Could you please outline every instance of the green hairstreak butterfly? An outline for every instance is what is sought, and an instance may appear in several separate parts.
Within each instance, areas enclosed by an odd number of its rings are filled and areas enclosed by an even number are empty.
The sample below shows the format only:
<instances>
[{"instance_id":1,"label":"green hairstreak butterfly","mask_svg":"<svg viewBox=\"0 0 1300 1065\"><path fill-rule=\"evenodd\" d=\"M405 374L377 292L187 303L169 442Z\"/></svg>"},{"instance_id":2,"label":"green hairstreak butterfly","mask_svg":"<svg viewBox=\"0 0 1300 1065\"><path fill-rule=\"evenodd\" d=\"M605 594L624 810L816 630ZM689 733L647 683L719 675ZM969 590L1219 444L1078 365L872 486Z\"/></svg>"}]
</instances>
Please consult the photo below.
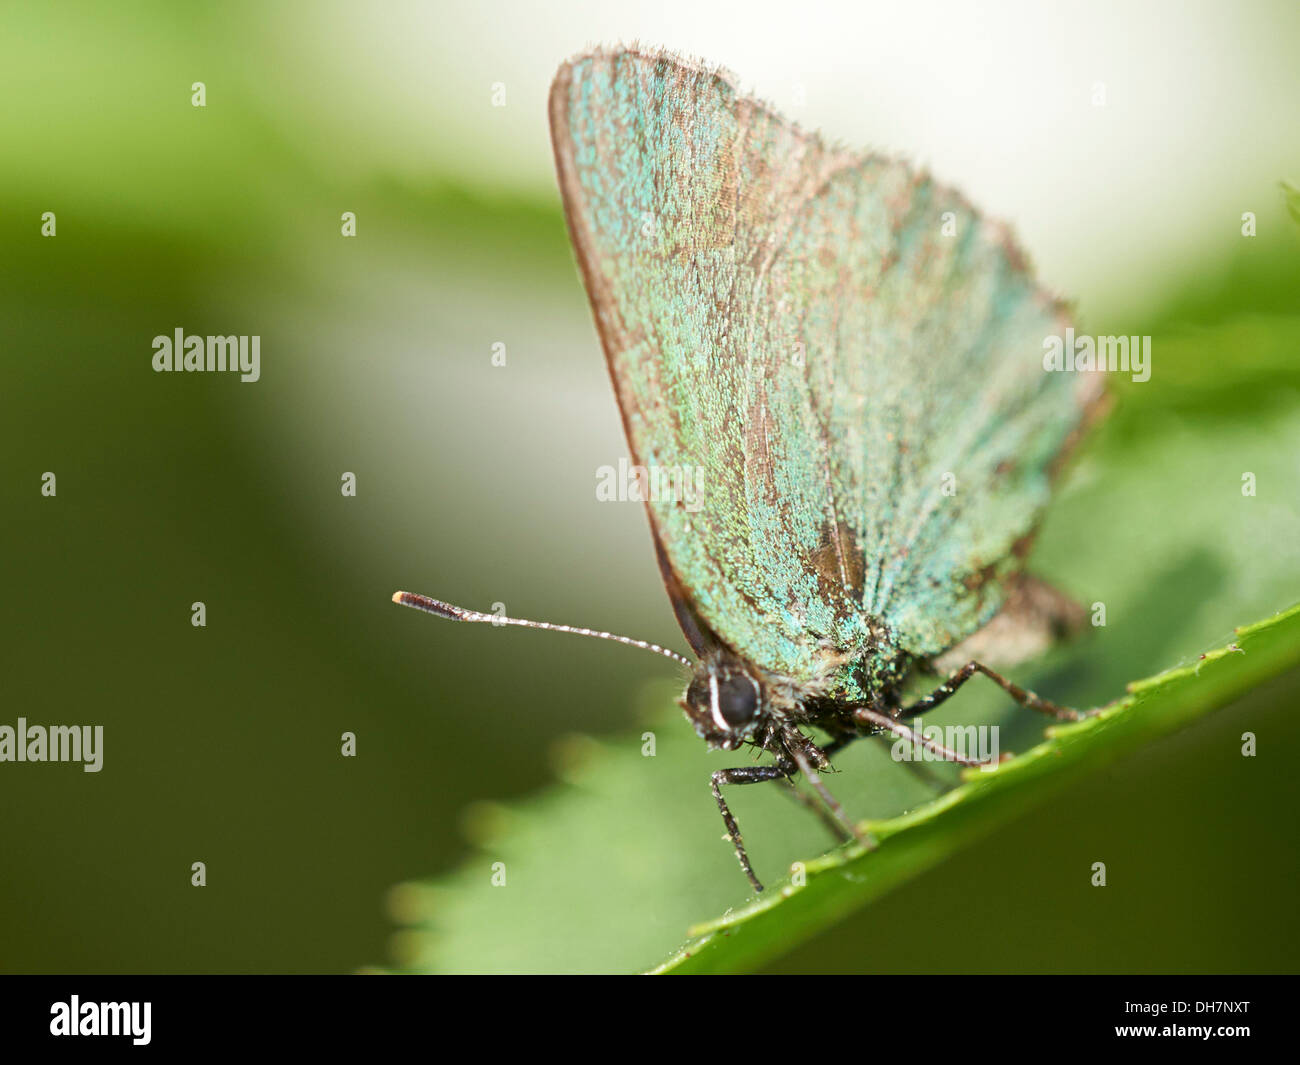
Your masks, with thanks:
<instances>
[{"instance_id":1,"label":"green hairstreak butterfly","mask_svg":"<svg viewBox=\"0 0 1300 1065\"><path fill-rule=\"evenodd\" d=\"M829 824L870 844L820 779L834 753L862 735L899 734L956 761L970 761L914 733L906 722L942 702L976 672L991 678L1020 704L1056 717L1079 716L1017 686L990 667L1025 657L1080 622L1082 610L1023 569L1056 469L1103 399L1099 376L1045 371L1043 341L1068 327L1067 308L1037 287L1007 229L982 217L962 196L896 159L835 148L738 92L727 75L669 54L632 48L594 51L561 66L549 95L553 145L569 230L635 459L642 468L698 471L699 496L650 492L647 507L664 582L696 662L658 646L602 632L483 614L404 592L394 600L451 619L546 628L617 640L680 660L694 671L680 705L700 736L715 749L759 748L770 761L713 773L712 790L746 876L761 891L721 787L803 776L830 813ZM905 700L904 684L926 671L949 674L930 694Z\"/></svg>"}]
</instances>

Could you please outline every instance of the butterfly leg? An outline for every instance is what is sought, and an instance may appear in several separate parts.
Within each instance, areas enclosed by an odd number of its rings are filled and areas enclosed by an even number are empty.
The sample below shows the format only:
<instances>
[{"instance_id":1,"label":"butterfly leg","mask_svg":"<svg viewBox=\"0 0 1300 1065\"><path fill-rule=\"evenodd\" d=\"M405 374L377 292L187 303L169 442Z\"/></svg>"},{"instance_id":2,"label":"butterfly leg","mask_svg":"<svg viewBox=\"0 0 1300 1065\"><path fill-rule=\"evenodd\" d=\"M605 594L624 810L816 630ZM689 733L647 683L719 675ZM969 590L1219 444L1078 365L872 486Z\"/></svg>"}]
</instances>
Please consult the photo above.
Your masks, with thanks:
<instances>
[{"instance_id":1,"label":"butterfly leg","mask_svg":"<svg viewBox=\"0 0 1300 1065\"><path fill-rule=\"evenodd\" d=\"M817 816L836 840L838 842L844 842L851 838L846 831L824 807L810 796L799 790L790 778L784 778L783 783L788 794Z\"/></svg>"},{"instance_id":2,"label":"butterfly leg","mask_svg":"<svg viewBox=\"0 0 1300 1065\"><path fill-rule=\"evenodd\" d=\"M772 765L740 767L715 771L711 777L711 789L744 872L756 892L763 892L763 886L754 873L746 852L737 823L721 793L721 785L736 785L788 779L796 769L795 764L783 759Z\"/></svg>"},{"instance_id":3,"label":"butterfly leg","mask_svg":"<svg viewBox=\"0 0 1300 1065\"><path fill-rule=\"evenodd\" d=\"M817 770L830 766L825 752L819 748L796 730L788 729L783 735L789 756L793 759L801 773L821 799L840 826L845 830L860 844L869 849L875 844L870 836L858 827L857 823L848 817L842 806L826 788ZM844 744L833 744L830 749L837 749Z\"/></svg>"},{"instance_id":4,"label":"butterfly leg","mask_svg":"<svg viewBox=\"0 0 1300 1065\"><path fill-rule=\"evenodd\" d=\"M788 776L785 781L790 795L811 811L816 814L837 842L845 842L854 837L835 818L826 807L797 788ZM841 734L821 748L822 754L827 758L859 738L861 734L849 732Z\"/></svg>"},{"instance_id":5,"label":"butterfly leg","mask_svg":"<svg viewBox=\"0 0 1300 1065\"><path fill-rule=\"evenodd\" d=\"M1035 693L1022 688L983 664L972 660L955 672L941 685L933 691L902 710L898 715L900 719L914 716L928 711L944 702L977 672L989 677L1022 706L1045 714L1058 720L1071 721L1079 720L1083 715L1079 711L1060 706L1042 698Z\"/></svg>"}]
</instances>

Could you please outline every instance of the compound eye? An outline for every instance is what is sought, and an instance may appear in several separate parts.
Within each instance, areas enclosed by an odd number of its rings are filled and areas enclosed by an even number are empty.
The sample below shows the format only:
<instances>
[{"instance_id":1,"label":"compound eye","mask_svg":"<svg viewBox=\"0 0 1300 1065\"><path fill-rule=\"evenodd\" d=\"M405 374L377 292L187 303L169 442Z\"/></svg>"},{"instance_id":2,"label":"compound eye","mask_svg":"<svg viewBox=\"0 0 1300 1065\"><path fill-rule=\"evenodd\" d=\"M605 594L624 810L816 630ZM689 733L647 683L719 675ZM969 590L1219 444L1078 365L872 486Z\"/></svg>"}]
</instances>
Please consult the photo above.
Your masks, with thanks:
<instances>
[{"instance_id":1,"label":"compound eye","mask_svg":"<svg viewBox=\"0 0 1300 1065\"><path fill-rule=\"evenodd\" d=\"M758 711L758 693L756 685L744 674L734 673L713 679L716 686L715 717L720 716L722 720L718 724L730 729L738 729L752 722Z\"/></svg>"}]
</instances>

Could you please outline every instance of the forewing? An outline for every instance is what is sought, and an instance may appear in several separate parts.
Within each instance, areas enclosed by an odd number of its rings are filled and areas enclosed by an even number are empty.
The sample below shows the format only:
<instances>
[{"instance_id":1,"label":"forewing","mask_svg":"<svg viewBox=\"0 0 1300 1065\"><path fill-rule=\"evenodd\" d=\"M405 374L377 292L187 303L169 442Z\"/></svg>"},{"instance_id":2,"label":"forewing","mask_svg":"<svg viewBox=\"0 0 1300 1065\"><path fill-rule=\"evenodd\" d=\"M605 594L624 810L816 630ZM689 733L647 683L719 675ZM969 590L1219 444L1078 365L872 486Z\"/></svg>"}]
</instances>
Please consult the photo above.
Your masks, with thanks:
<instances>
[{"instance_id":1,"label":"forewing","mask_svg":"<svg viewBox=\"0 0 1300 1065\"><path fill-rule=\"evenodd\" d=\"M626 52L585 56L562 68L551 91L551 115L557 162L573 242L582 268L635 458L662 471L702 470L703 495L697 504L662 497L649 503L655 533L703 621L726 643L769 668L805 675L820 634L844 645L856 641L859 609L839 584L831 587L813 560L831 511L822 447L802 369L794 364L794 324L775 352L766 321L764 278L793 219L792 207L807 201L852 157L827 150L736 93L726 79L667 57Z\"/></svg>"},{"instance_id":2,"label":"forewing","mask_svg":"<svg viewBox=\"0 0 1300 1065\"><path fill-rule=\"evenodd\" d=\"M1042 337L1059 328L1058 311L1033 288L1006 239L960 200L896 162L834 150L736 92L726 77L666 55L623 51L585 55L560 69L550 95L552 130L565 210L635 457L642 465L684 478L701 470L702 499L663 493L648 503L656 538L702 622L726 643L766 668L805 678L868 647L873 616L892 626L902 647L916 654L934 654L971 632L999 607L1013 545L1031 528L1047 495L1047 466L1079 417L1079 382L1041 372ZM941 237L942 212L953 211L956 237Z\"/></svg>"}]
</instances>

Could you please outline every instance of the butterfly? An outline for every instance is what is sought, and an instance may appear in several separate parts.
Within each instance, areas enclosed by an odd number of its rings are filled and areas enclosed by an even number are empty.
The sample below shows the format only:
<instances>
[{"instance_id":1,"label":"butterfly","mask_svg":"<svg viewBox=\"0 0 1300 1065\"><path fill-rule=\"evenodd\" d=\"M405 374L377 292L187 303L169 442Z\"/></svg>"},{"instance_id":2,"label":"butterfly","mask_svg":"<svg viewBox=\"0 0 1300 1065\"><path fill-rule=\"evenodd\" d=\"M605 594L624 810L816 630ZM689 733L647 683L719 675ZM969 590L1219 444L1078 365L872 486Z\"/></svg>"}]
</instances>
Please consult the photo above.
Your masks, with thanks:
<instances>
[{"instance_id":1,"label":"butterfly","mask_svg":"<svg viewBox=\"0 0 1300 1065\"><path fill-rule=\"evenodd\" d=\"M1070 326L1068 307L1039 288L1007 228L985 218L960 195L894 157L849 152L802 130L737 90L730 75L669 53L635 48L592 51L561 65L548 101L554 153L570 237L608 365L634 461L646 469L693 472L702 490L696 499L671 491L648 494L647 511L664 583L695 661L663 647L609 633L485 614L402 591L393 600L454 620L519 625L617 640L671 657L693 670L680 705L699 736L713 749L756 748L770 760L712 773L710 786L743 871L756 891L762 891L722 788L766 781L807 780L840 837L872 844L821 779L835 753L862 736L895 734L963 764L977 763L912 730L907 721L947 700L970 676L984 674L1023 706L1066 720L1080 716L1014 684L990 666L1023 659L1081 625L1082 608L1025 570L1025 560L1059 466L1105 400L1098 375L1046 372L1041 358L1045 340ZM948 676L927 694L908 701L904 690L926 672Z\"/></svg>"}]
</instances>

